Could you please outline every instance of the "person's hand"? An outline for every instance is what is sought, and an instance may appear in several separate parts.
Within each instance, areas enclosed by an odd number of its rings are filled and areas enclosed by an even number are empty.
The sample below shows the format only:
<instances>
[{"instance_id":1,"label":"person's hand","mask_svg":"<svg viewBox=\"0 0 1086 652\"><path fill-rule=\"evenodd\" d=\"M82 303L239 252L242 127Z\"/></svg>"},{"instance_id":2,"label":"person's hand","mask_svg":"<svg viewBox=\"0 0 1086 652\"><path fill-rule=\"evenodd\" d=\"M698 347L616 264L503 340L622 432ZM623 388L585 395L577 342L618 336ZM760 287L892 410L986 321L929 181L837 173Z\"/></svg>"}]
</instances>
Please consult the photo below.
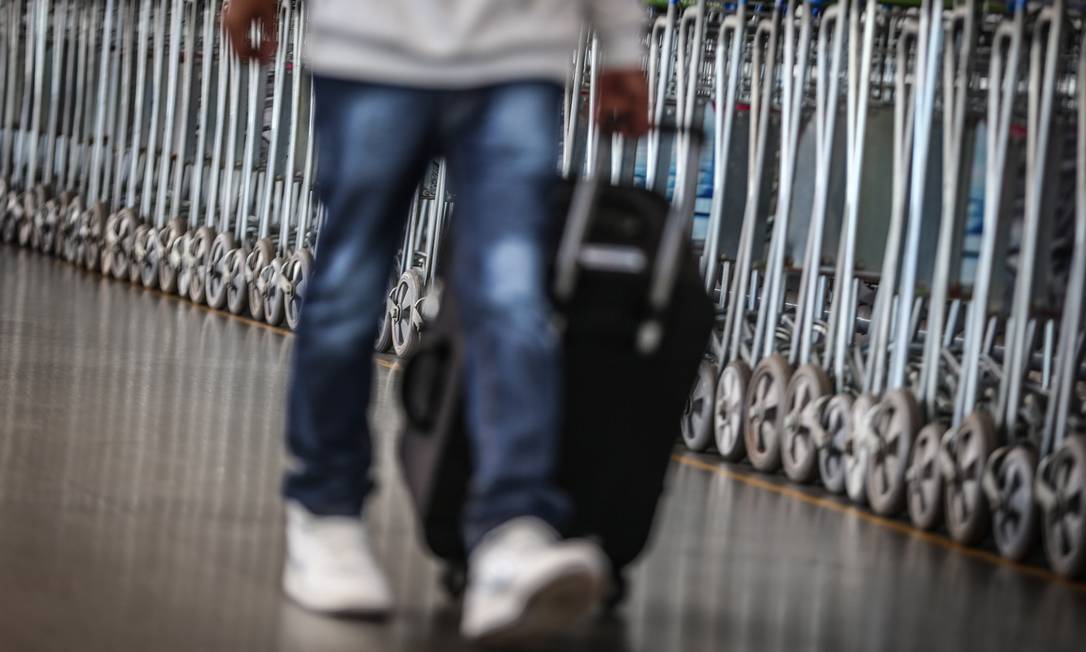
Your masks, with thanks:
<instances>
[{"instance_id":1,"label":"person's hand","mask_svg":"<svg viewBox=\"0 0 1086 652\"><path fill-rule=\"evenodd\" d=\"M605 129L634 137L644 135L648 130L648 86L644 73L640 69L602 70L598 80L597 122Z\"/></svg>"},{"instance_id":2,"label":"person's hand","mask_svg":"<svg viewBox=\"0 0 1086 652\"><path fill-rule=\"evenodd\" d=\"M243 60L259 59L263 61L270 61L276 53L278 0L229 0L223 8L222 22L236 54ZM259 29L259 45L254 47L251 35L254 23Z\"/></svg>"}]
</instances>

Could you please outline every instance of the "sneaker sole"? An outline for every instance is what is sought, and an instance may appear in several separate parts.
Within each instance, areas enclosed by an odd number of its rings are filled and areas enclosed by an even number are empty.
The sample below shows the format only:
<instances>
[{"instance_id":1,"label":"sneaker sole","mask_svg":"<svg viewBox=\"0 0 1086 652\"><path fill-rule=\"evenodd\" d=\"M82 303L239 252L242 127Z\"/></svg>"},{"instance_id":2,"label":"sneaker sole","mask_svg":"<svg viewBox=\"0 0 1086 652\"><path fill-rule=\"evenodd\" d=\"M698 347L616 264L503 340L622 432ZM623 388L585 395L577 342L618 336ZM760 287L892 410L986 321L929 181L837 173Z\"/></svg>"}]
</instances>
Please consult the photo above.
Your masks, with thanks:
<instances>
[{"instance_id":1,"label":"sneaker sole","mask_svg":"<svg viewBox=\"0 0 1086 652\"><path fill-rule=\"evenodd\" d=\"M332 617L377 620L386 619L391 613L393 608L389 605L364 605L344 599L329 599L323 596L318 597L299 587L300 581L295 578L293 573L288 571L283 576L283 590L285 594L292 602L308 611Z\"/></svg>"},{"instance_id":2,"label":"sneaker sole","mask_svg":"<svg viewBox=\"0 0 1086 652\"><path fill-rule=\"evenodd\" d=\"M516 619L489 632L479 635L475 639L479 644L487 646L502 646L528 642L567 630L589 616L598 605L602 597L602 585L591 573L583 572L558 577L538 589L527 602Z\"/></svg>"}]
</instances>

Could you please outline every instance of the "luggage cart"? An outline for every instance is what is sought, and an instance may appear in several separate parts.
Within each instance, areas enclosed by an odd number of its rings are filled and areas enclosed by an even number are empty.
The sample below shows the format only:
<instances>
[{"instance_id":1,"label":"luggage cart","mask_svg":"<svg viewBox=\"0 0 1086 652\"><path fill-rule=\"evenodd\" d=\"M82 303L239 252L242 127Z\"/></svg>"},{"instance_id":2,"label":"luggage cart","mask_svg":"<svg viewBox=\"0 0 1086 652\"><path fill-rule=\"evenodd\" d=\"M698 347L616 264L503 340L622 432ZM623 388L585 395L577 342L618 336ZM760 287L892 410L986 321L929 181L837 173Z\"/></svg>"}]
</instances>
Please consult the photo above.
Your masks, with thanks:
<instances>
[{"instance_id":1,"label":"luggage cart","mask_svg":"<svg viewBox=\"0 0 1086 652\"><path fill-rule=\"evenodd\" d=\"M387 306L392 348L399 357L407 356L417 346L427 315L436 315L436 310L424 309L427 297L433 295L432 302L439 299L441 284L437 277L437 265L442 237L452 206L447 187L446 163L435 160L421 186L406 228L406 242L400 256L400 275L390 291Z\"/></svg>"},{"instance_id":2,"label":"luggage cart","mask_svg":"<svg viewBox=\"0 0 1086 652\"><path fill-rule=\"evenodd\" d=\"M208 138L212 123L221 123L222 110L214 111L225 97L221 90L213 95L214 82L221 80L222 67L216 65L216 21L218 14L218 7L216 2L210 0L204 4L201 37L199 84L196 101L197 108L195 147L190 183L188 227L171 249L168 264L176 268L176 291L179 296L189 298L194 280L203 287L203 280L196 279L198 265L206 255L208 242L214 225L214 202L209 192L205 203L205 189L210 182L215 170L207 160L208 148L217 149L218 142Z\"/></svg>"},{"instance_id":3,"label":"luggage cart","mask_svg":"<svg viewBox=\"0 0 1086 652\"><path fill-rule=\"evenodd\" d=\"M882 376L875 372L883 355L898 285L897 270L901 256L906 194L912 148L911 138L915 114L913 107L922 68L923 20L917 21L917 12L909 8L883 9L869 2L861 17L857 4L852 6L849 17L849 59L844 213L821 357L822 373L829 372L836 393L823 392L817 367L806 366L807 379L800 377L788 400L793 424L808 431L816 449L819 474L824 486L832 492L844 492L858 504L869 500L870 455L861 429L871 410ZM864 271L859 264L860 214L887 230L876 229L884 247L880 264L869 260L864 263L881 267L881 272ZM888 208L883 197L874 197L868 186L878 186L878 172L884 164L892 167L893 188L882 195L890 197ZM796 401L804 394L818 397L814 400ZM822 297L805 306L823 306ZM800 450L810 456L810 447L805 443ZM892 97L892 113L884 111ZM806 291L810 292L813 281L808 279ZM798 460L810 464L806 456ZM892 129L886 119L892 117Z\"/></svg>"},{"instance_id":4,"label":"luggage cart","mask_svg":"<svg viewBox=\"0 0 1086 652\"><path fill-rule=\"evenodd\" d=\"M1077 76L1075 87L1077 110L1076 151L1076 176L1074 239L1054 374L1053 400L1049 401L1045 417L1045 428L1039 452L1041 461L1037 470L1034 491L1040 511L1045 554L1050 567L1065 577L1079 578L1086 574L1086 519L1082 518L1086 501L1086 436L1081 428L1083 420L1081 394L1082 389L1083 293L1086 289L1086 152L1082 146L1086 141L1086 42L1079 34Z\"/></svg>"},{"instance_id":5,"label":"luggage cart","mask_svg":"<svg viewBox=\"0 0 1086 652\"><path fill-rule=\"evenodd\" d=\"M945 16L947 34L943 53L942 80L943 165L946 172L942 186L942 205L930 299L925 321L927 335L924 340L924 371L919 380L920 407L928 422L916 434L905 475L906 487L906 507L913 524L924 530L935 528L941 521L943 512L942 479L938 464L939 443L953 408L953 397L961 377L961 367L955 363L961 356L960 322L967 300L957 288L961 274L964 231L967 225L970 196L983 181L973 178L977 135L982 112L972 107L983 104L984 95L975 90L980 86L977 58L978 32L981 28L979 6L970 0L961 3Z\"/></svg>"},{"instance_id":6,"label":"luggage cart","mask_svg":"<svg viewBox=\"0 0 1086 652\"><path fill-rule=\"evenodd\" d=\"M854 367L852 353L861 284L856 262L862 185L870 180L871 156L877 153L870 124L874 121L871 105L876 93L884 91L875 75L879 55L885 58L892 38L876 39L887 31L906 34L908 22L884 14L875 3L856 3L841 7L841 22L847 21L847 27L836 27L847 41L847 58L845 104L844 182L843 197L833 199L841 211L841 224L837 230L836 259L832 270L820 280L821 272L818 230L826 227L815 223L815 214L810 225L812 241L808 241L796 321L798 336L793 335L789 355L809 358L794 374L784 398L784 435L787 445L786 470L796 477L810 479L816 462L823 485L835 493L849 489L853 500L863 500L854 483L846 483L846 471L861 465L865 457L855 454L849 439L854 390L861 375ZM816 210L822 213L832 179L832 168L819 171ZM838 110L834 103L822 110ZM868 209L867 215L882 213Z\"/></svg>"},{"instance_id":7,"label":"luggage cart","mask_svg":"<svg viewBox=\"0 0 1086 652\"><path fill-rule=\"evenodd\" d=\"M1075 196L1074 182L1061 173L1061 162L1074 157L1075 139L1052 137L1065 130L1074 134L1073 98L1058 88L1074 78L1074 60L1067 46L1068 23L1063 0L1058 0L1042 8L1030 28L1029 52L1026 166L1021 242L1017 252L1014 291L1004 329L998 392L989 403L991 422L977 416L978 423L994 427L991 436L999 447L988 456L982 478L983 495L992 516L991 531L998 550L1007 558L1021 561L1033 550L1040 530L1034 491L1038 452L1044 441L1045 407L1052 401L1058 314L1055 299L1049 289L1052 285L1052 246L1058 206L1067 204L1059 198ZM947 464L950 477L957 477L959 469ZM967 508L969 502L963 492L958 503Z\"/></svg>"},{"instance_id":8,"label":"luggage cart","mask_svg":"<svg viewBox=\"0 0 1086 652\"><path fill-rule=\"evenodd\" d=\"M191 76L191 54L187 52L182 63L182 48L186 40L182 27L182 4L175 1L169 5L165 2L160 5L157 28L167 30L161 39L156 29L150 134L145 160L143 183L139 213L143 219L133 243L133 259L135 264L129 268L130 279L148 288L157 288L163 283L162 289L172 293L178 278L166 259L174 244L186 231L186 224L177 214L177 206L173 217L167 217L167 205L175 157L179 158L179 175L184 172L184 152L179 155L174 150L179 144L179 132L187 135L187 125L183 128L177 124L179 114L187 119L187 106L179 107L180 77L184 74L186 85ZM97 195L97 174L90 194ZM166 79L165 85L160 84L164 75ZM103 61L102 72L107 69Z\"/></svg>"},{"instance_id":9,"label":"luggage cart","mask_svg":"<svg viewBox=\"0 0 1086 652\"><path fill-rule=\"evenodd\" d=\"M749 323L751 314L755 312L760 278L753 264L755 242L764 236L770 181L766 172L770 164L771 107L778 76L777 54L782 5L776 4L769 15L758 16L751 32L750 132L747 188L741 227L734 266L727 291L724 328L716 345L722 367L716 382L713 419L715 440L719 452L726 460L737 461L745 455L746 394L751 377L752 356L756 353L748 340L753 337Z\"/></svg>"},{"instance_id":10,"label":"luggage cart","mask_svg":"<svg viewBox=\"0 0 1086 652\"><path fill-rule=\"evenodd\" d=\"M990 517L982 486L985 462L996 447L994 413L1002 423L1004 408L997 394L1003 372L995 359L997 330L1002 320L990 313L995 292L992 284L1004 280L995 267L995 261L1005 259L1010 221L1011 200L1015 192L1011 178L1017 166L1015 148L1011 148L1011 128L1019 98L1018 86L1025 35L1025 7L1021 4L995 27L989 64L984 225L976 276L968 308L960 362L961 376L958 383L951 426L941 437L939 457L943 480L944 517L948 531L955 540L968 544L978 544L988 532ZM1014 356L1004 345L1004 357Z\"/></svg>"},{"instance_id":11,"label":"luggage cart","mask_svg":"<svg viewBox=\"0 0 1086 652\"><path fill-rule=\"evenodd\" d=\"M284 295L284 318L289 328L296 329L300 321L301 309L308 279L311 273L317 233L321 222L320 215L313 215L313 195L312 184L315 148L315 136L312 110L313 101L311 80L307 80L308 93L303 95L303 75L301 55L301 46L304 35L305 18L304 7L299 6L295 24L293 61L291 70L292 90L291 128L288 140L283 192L283 216L289 219L293 215L298 214L294 248L283 271L279 285ZM305 127L305 154L302 175L297 175L295 163L303 127ZM303 104L303 98L308 98L308 102Z\"/></svg>"},{"instance_id":12,"label":"luggage cart","mask_svg":"<svg viewBox=\"0 0 1086 652\"><path fill-rule=\"evenodd\" d=\"M782 310L785 297L785 258L793 207L792 203L799 138L799 128L810 61L810 40L812 19L810 7L798 4L783 11L784 32L780 79L782 92L781 105L781 128L775 212L772 217L772 232L767 253L764 284L758 307L753 336L750 342L752 360L759 360L752 372L745 399L744 437L747 455L754 467L763 471L777 471L781 465L781 445L783 437L786 393L792 371L787 359L777 351L789 336L788 327L778 328L784 316Z\"/></svg>"},{"instance_id":13,"label":"luggage cart","mask_svg":"<svg viewBox=\"0 0 1086 652\"><path fill-rule=\"evenodd\" d=\"M194 227L190 213L188 221L184 217L183 195L186 173L189 169L189 134L192 127L190 120L196 50L198 9L196 3L176 3L171 14L171 35L169 87L168 96L172 96L178 103L168 105L166 114L167 138L160 162L160 175L170 183L160 183L158 187L157 212L167 214L166 226L153 235L144 277L144 285L154 285L154 279L146 279L157 271L157 282L159 289L172 294L176 293L181 260L180 251L184 234ZM192 174L196 174L197 161L193 158L191 166Z\"/></svg>"},{"instance_id":14,"label":"luggage cart","mask_svg":"<svg viewBox=\"0 0 1086 652\"><path fill-rule=\"evenodd\" d=\"M245 278L248 282L249 310L253 317L277 327L286 315L286 293L281 291L279 278L287 254L290 250L291 222L298 216L285 212L289 202L292 213L294 202L283 199L283 193L294 190L279 175L281 149L286 149L290 164L294 162L293 154L299 134L298 113L302 98L301 86L291 84L289 127L283 131L283 91L287 78L287 58L292 39L290 5L281 5L279 13L279 27L278 44L270 78L271 105L269 111L264 100L269 80L250 62L248 138L244 146L241 187L235 226L232 236L219 235L208 266L209 275L222 275L226 257L236 262L230 265L232 274L237 274L238 254L228 255L235 248L248 249L251 242L250 225L256 224L256 240L245 262ZM265 111L270 112L270 122L267 126L267 144L263 140ZM297 36L301 22L299 14L293 35ZM300 79L299 71L291 66L292 77ZM280 145L283 133L287 134L286 148ZM275 226L279 228L276 236L271 235ZM293 182L292 171L285 167ZM281 183L283 187L277 192L276 187Z\"/></svg>"},{"instance_id":15,"label":"luggage cart","mask_svg":"<svg viewBox=\"0 0 1086 652\"><path fill-rule=\"evenodd\" d=\"M815 155L813 190L802 269L788 353L788 366L794 369L785 393L781 456L782 468L790 479L797 482L810 482L818 471L819 451L816 444L825 439L819 412L830 397L831 385L825 366L815 362L816 331L823 327L822 319L827 297L827 276L822 269L822 258L831 210L840 213L843 199L834 184L834 154L840 143L837 125L842 96L840 81L844 51L848 3L840 3L825 9L818 24L815 113L807 134L807 145L813 136ZM831 309L841 308L835 304Z\"/></svg>"},{"instance_id":16,"label":"luggage cart","mask_svg":"<svg viewBox=\"0 0 1086 652\"><path fill-rule=\"evenodd\" d=\"M735 221L735 216L743 214L742 202L745 190L741 185L746 172L742 129L747 127L747 115L739 116L740 97L744 80L742 73L750 55L747 40L748 3L744 0L735 6L735 11L718 17L720 21L707 20L704 39L704 60L713 62L709 96L715 107L712 170L712 197L705 237L699 264L707 292L717 297L718 323L722 315L728 278L734 259L735 242L724 242L725 230L733 225L725 222L725 213ZM706 450L712 443L714 436L713 422L719 362L719 354L711 347L701 365L682 419L682 436L687 448L696 451ZM692 126L692 116L684 116L685 126ZM696 80L697 71L689 75Z\"/></svg>"}]
</instances>

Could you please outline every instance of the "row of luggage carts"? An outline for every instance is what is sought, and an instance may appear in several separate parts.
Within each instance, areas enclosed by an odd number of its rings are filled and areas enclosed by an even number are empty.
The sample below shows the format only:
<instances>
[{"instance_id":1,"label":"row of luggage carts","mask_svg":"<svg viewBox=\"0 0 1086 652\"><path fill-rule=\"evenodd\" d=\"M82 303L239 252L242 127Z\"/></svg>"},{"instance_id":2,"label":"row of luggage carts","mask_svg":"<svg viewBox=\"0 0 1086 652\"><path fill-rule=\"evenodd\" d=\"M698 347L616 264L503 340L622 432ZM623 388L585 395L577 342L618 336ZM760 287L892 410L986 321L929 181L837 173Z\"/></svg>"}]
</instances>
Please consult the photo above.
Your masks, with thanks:
<instances>
[{"instance_id":1,"label":"row of luggage carts","mask_svg":"<svg viewBox=\"0 0 1086 652\"><path fill-rule=\"evenodd\" d=\"M93 271L275 325L297 326L306 281L311 269L323 208L314 193L315 163L311 80L301 67L306 3L284 0L280 5L277 52L268 66L240 61L229 47L220 23L222 0L10 0L0 5L0 108L4 132L0 150L0 239L56 256ZM375 348L405 355L415 346L422 323L423 299L433 292L437 237L451 206L442 163L417 188L396 276L391 280L388 306Z\"/></svg>"},{"instance_id":2,"label":"row of luggage carts","mask_svg":"<svg viewBox=\"0 0 1086 652\"><path fill-rule=\"evenodd\" d=\"M692 126L704 123L714 132L715 152L702 170L712 191L701 248L701 273L719 308L719 322L681 425L685 445L804 483L816 483L884 516L905 515L922 530L942 528L958 543L993 546L1009 560L1026 560L1042 540L1048 565L1071 578L1086 572L1086 435L1082 434L1082 308L1086 266L1086 53L1082 10L1061 0L996 5L969 0L880 3L875 0L759 3L672 3L656 18L650 44L655 122Z\"/></svg>"},{"instance_id":3,"label":"row of luggage carts","mask_svg":"<svg viewBox=\"0 0 1086 652\"><path fill-rule=\"evenodd\" d=\"M669 193L697 174L699 195L691 225L705 287L717 304L718 322L681 423L685 445L804 483L817 483L885 516L906 515L920 529L942 528L963 545L993 545L1006 557L1022 561L1042 550L1053 570L1071 578L1086 572L1086 437L1082 433L1082 297L1086 280L1086 54L1082 8L1064 0L996 4L965 0L697 2L654 5L646 41L650 117L659 128L637 143L604 134L591 116L597 100L598 46L588 32L571 58L561 168L568 177L589 171ZM296 326L324 212L316 196L311 81L301 68L306 3L281 2L278 49L268 66L240 62L226 45L219 21L221 0L7 0L0 7L0 237L110 276L277 325ZM443 161L435 161L416 190L375 348L407 355L437 311L440 242L454 205ZM696 169L688 163L692 134L704 129L711 143Z\"/></svg>"},{"instance_id":4,"label":"row of luggage carts","mask_svg":"<svg viewBox=\"0 0 1086 652\"><path fill-rule=\"evenodd\" d=\"M221 2L181 0L13 0L0 5L3 124L0 236L94 271L274 324L296 324L322 210L313 195L314 155L310 83L300 68L305 6L281 6L278 52L268 67L242 62L226 47L219 20Z\"/></svg>"}]
</instances>

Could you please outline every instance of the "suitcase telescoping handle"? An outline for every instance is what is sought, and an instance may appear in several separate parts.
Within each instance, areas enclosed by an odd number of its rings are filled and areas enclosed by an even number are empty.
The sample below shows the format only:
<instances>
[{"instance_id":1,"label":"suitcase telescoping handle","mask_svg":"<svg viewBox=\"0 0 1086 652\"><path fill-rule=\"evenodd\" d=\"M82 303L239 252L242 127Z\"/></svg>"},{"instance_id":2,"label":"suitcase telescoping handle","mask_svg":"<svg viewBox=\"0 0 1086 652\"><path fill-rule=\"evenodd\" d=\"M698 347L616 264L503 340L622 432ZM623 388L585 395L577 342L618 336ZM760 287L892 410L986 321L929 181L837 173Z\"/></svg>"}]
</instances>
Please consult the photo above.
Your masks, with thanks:
<instances>
[{"instance_id":1,"label":"suitcase telescoping handle","mask_svg":"<svg viewBox=\"0 0 1086 652\"><path fill-rule=\"evenodd\" d=\"M662 340L663 333L662 318L669 305L680 270L684 240L689 237L689 226L696 199L699 162L704 136L700 129L676 130L670 127L665 128L678 134L675 145L681 157L675 179L682 181L682 187L676 187L659 245L647 297L647 314L639 327L637 344L640 353L647 355L654 353ZM580 255L596 212L595 207L602 185L600 170L603 157L598 157L596 170L578 180L574 188L565 230L562 235L556 259L555 295L560 301L569 300L575 289L580 267Z\"/></svg>"}]
</instances>

